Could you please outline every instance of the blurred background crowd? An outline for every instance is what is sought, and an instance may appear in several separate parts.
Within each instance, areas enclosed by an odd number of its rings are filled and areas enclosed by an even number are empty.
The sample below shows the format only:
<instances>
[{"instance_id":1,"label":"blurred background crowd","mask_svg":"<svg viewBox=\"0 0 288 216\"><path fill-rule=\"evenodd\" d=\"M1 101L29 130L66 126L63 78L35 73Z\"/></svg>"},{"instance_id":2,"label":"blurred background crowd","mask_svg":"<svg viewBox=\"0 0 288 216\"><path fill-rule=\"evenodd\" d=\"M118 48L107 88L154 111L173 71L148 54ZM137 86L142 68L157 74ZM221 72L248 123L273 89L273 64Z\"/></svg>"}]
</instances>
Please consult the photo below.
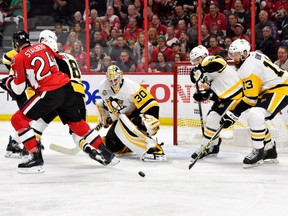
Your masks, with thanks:
<instances>
[{"instance_id":1,"label":"blurred background crowd","mask_svg":"<svg viewBox=\"0 0 288 216\"><path fill-rule=\"evenodd\" d=\"M201 44L207 47L211 55L219 54L229 59L227 50L232 41L238 38L243 38L251 42L251 0L201 0L200 6L197 0L147 0L147 16L144 18L144 0L89 0L89 17L85 17L85 0L48 0L44 1L34 0L27 0L28 30L31 38L37 40L40 30L49 29L55 31L58 38L58 51L69 53L74 56L78 63L82 72L89 72L93 73L106 71L107 66L114 62L125 72L171 72L176 62L181 61L189 61L189 54L192 48L198 45L198 31L200 31ZM255 0L255 50L262 52L284 69L288 70L288 0ZM17 30L23 28L23 0L0 0L0 44L2 53L11 49L11 35ZM148 27L148 58L144 58L145 39L144 28L145 19L147 19ZM86 42L86 22L89 22L89 43ZM87 58L90 59L90 68L87 68ZM198 19L201 19L201 26L198 30ZM87 43L91 53L87 53Z\"/></svg>"}]
</instances>

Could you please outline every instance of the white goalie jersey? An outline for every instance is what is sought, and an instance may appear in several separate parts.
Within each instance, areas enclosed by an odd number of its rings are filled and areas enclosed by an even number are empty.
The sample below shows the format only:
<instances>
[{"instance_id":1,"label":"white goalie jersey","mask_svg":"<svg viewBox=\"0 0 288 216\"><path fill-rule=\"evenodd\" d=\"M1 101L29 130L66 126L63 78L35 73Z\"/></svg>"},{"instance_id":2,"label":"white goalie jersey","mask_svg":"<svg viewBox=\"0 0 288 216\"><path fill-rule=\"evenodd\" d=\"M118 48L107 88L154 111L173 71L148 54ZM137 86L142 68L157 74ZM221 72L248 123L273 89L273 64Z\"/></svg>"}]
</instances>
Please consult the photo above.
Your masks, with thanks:
<instances>
[{"instance_id":1,"label":"white goalie jersey","mask_svg":"<svg viewBox=\"0 0 288 216\"><path fill-rule=\"evenodd\" d=\"M106 79L101 82L99 87L100 95L110 113L110 115L113 121L118 119L118 113L124 114L128 117L133 113L137 112L139 114L144 114L153 107L160 107L154 98L146 89L135 82L127 78L124 78L122 85L117 94L111 89L111 85L109 83ZM158 113L155 113L154 117L158 118Z\"/></svg>"}]
</instances>

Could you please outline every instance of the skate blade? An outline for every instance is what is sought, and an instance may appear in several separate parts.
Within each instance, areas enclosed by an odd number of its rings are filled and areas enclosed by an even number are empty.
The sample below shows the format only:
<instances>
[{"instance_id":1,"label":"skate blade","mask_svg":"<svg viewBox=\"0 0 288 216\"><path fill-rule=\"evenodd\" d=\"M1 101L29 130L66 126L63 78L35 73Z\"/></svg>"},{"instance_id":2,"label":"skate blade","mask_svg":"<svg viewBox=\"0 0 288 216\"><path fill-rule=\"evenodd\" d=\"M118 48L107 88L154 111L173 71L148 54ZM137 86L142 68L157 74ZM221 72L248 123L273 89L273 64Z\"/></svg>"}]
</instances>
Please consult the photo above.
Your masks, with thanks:
<instances>
[{"instance_id":1,"label":"skate blade","mask_svg":"<svg viewBox=\"0 0 288 216\"><path fill-rule=\"evenodd\" d=\"M279 162L277 158L273 159L268 159L264 160L264 163L267 164L278 164Z\"/></svg>"},{"instance_id":2,"label":"skate blade","mask_svg":"<svg viewBox=\"0 0 288 216\"><path fill-rule=\"evenodd\" d=\"M120 163L120 160L118 158L114 157L110 163L106 165L109 166L114 166L119 163Z\"/></svg>"},{"instance_id":3,"label":"skate blade","mask_svg":"<svg viewBox=\"0 0 288 216\"><path fill-rule=\"evenodd\" d=\"M36 167L26 168L18 168L18 173L23 174L37 174L44 173L45 171L43 167L41 166L34 166Z\"/></svg>"},{"instance_id":4,"label":"skate blade","mask_svg":"<svg viewBox=\"0 0 288 216\"><path fill-rule=\"evenodd\" d=\"M7 158L11 158L18 159L22 158L22 155L18 153L8 152L6 152L5 157Z\"/></svg>"},{"instance_id":5,"label":"skate blade","mask_svg":"<svg viewBox=\"0 0 288 216\"><path fill-rule=\"evenodd\" d=\"M263 164L265 162L263 160L259 160L259 161L253 164L243 164L243 168L245 169L259 166Z\"/></svg>"}]
</instances>

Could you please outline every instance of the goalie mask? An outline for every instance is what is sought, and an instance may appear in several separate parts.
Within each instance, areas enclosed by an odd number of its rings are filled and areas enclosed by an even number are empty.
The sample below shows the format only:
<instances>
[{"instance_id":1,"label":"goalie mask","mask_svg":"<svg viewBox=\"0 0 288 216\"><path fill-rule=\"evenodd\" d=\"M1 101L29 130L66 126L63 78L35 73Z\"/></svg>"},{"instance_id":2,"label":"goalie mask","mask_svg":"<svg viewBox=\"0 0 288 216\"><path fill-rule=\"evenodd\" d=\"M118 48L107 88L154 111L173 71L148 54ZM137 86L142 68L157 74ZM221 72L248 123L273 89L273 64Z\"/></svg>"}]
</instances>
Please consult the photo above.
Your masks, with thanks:
<instances>
[{"instance_id":1,"label":"goalie mask","mask_svg":"<svg viewBox=\"0 0 288 216\"><path fill-rule=\"evenodd\" d=\"M111 87L116 94L118 93L120 89L122 84L123 74L122 70L117 66L115 65L110 65L107 69L106 76L107 80L109 83Z\"/></svg>"}]
</instances>

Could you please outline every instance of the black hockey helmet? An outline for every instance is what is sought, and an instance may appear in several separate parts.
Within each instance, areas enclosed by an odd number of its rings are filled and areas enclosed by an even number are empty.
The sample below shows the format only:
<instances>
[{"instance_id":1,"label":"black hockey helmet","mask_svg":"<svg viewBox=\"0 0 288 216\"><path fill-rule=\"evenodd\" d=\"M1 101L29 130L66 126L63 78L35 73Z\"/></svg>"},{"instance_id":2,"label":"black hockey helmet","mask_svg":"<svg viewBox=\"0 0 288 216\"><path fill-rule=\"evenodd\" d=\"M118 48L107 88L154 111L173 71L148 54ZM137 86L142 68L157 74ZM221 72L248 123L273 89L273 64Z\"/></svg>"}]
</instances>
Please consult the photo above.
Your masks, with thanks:
<instances>
[{"instance_id":1,"label":"black hockey helmet","mask_svg":"<svg viewBox=\"0 0 288 216\"><path fill-rule=\"evenodd\" d=\"M20 31L14 33L12 39L13 47L15 48L20 46L25 43L29 43L30 44L29 36L24 30L20 30Z\"/></svg>"}]
</instances>

